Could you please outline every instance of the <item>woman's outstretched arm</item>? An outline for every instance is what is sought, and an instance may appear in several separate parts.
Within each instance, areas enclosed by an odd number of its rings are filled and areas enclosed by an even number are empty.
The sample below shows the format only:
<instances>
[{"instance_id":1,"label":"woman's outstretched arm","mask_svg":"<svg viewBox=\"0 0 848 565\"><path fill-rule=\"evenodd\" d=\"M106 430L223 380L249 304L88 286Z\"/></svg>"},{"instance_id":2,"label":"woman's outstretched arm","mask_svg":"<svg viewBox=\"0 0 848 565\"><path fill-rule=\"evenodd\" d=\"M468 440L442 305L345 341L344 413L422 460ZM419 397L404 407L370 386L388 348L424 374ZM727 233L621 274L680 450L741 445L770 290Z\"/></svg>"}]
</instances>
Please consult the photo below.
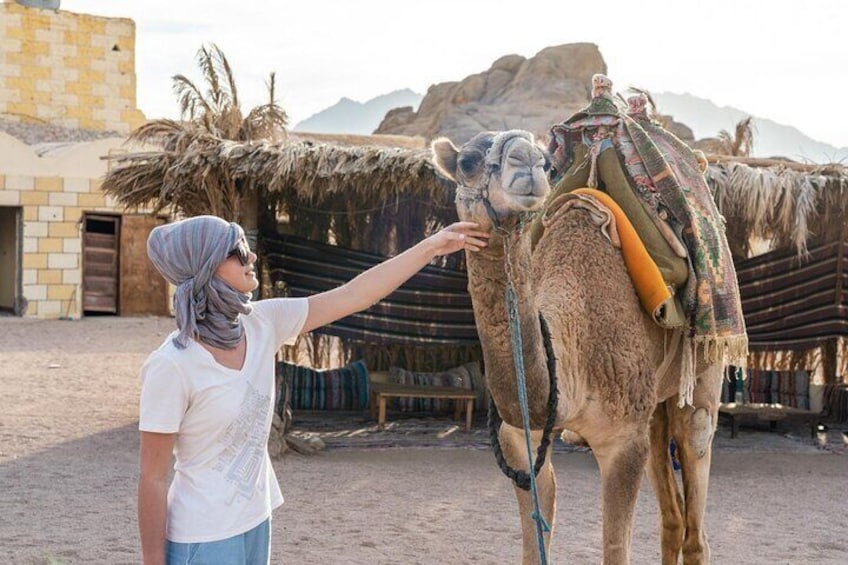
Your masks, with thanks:
<instances>
[{"instance_id":1,"label":"woman's outstretched arm","mask_svg":"<svg viewBox=\"0 0 848 565\"><path fill-rule=\"evenodd\" d=\"M331 290L309 297L309 312L301 333L305 333L354 313L368 308L395 290L416 273L428 264L433 258L465 249L475 252L486 245L487 233L480 230L478 224L471 222L457 222L430 236L404 252L373 267L343 285Z\"/></svg>"}]
</instances>

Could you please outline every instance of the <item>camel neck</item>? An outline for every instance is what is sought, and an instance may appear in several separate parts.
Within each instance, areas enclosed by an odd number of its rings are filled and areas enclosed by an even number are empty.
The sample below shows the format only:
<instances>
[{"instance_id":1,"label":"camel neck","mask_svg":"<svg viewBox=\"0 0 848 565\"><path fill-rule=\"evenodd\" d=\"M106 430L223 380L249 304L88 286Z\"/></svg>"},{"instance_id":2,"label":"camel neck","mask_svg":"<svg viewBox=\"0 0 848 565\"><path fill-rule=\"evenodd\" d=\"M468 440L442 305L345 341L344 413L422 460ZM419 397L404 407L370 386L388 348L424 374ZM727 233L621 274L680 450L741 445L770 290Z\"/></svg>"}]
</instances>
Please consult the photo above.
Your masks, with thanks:
<instances>
[{"instance_id":1,"label":"camel neck","mask_svg":"<svg viewBox=\"0 0 848 565\"><path fill-rule=\"evenodd\" d=\"M486 316L500 321L506 320L505 296L507 285L511 282L520 304L522 316L535 315L532 311L532 288L530 258L530 246L528 238L522 238L509 244L501 236L491 239L488 249L467 255L467 265L469 286L472 290L472 301L477 302L480 298L487 304L497 304L500 308L495 308Z\"/></svg>"},{"instance_id":2,"label":"camel neck","mask_svg":"<svg viewBox=\"0 0 848 565\"><path fill-rule=\"evenodd\" d=\"M507 251L500 240L486 251L468 255L467 266L470 291L486 366L487 382L503 419L508 423L521 425L516 383L516 379L506 300L506 288L511 280L517 300L518 318L521 334L532 421L535 426L544 425L549 384L537 309L533 300L530 242L527 236L515 241Z\"/></svg>"}]
</instances>

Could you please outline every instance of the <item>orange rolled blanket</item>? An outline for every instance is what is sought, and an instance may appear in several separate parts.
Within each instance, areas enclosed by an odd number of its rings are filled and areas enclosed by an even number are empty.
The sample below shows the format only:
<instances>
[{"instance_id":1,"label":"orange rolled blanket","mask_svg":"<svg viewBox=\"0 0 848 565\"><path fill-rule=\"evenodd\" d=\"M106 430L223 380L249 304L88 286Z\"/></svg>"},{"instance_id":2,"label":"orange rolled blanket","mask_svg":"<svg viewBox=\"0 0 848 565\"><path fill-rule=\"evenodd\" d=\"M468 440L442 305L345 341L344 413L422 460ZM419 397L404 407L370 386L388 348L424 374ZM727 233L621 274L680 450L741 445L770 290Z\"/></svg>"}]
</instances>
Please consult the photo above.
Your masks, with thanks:
<instances>
[{"instance_id":1,"label":"orange rolled blanket","mask_svg":"<svg viewBox=\"0 0 848 565\"><path fill-rule=\"evenodd\" d=\"M588 188L578 188L570 193L591 196L607 207L614 216L619 237L624 261L632 280L638 296L642 305L651 316L657 319L660 309L672 296L670 290L666 285L660 272L637 233L632 224L618 204L606 193L596 189Z\"/></svg>"}]
</instances>

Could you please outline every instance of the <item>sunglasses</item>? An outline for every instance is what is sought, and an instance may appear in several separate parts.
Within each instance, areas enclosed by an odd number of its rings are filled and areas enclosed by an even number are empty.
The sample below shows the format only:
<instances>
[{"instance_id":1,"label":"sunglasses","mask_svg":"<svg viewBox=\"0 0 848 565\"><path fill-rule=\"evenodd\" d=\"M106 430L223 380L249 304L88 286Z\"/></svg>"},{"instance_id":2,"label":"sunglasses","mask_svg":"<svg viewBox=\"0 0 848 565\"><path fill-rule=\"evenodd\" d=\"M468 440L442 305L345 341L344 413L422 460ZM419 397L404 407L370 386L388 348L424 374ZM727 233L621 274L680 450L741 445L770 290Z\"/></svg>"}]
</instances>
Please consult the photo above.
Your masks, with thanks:
<instances>
[{"instance_id":1,"label":"sunglasses","mask_svg":"<svg viewBox=\"0 0 848 565\"><path fill-rule=\"evenodd\" d=\"M236 247L231 250L227 255L227 259L236 255L241 265L246 266L250 261L250 248L246 240L243 238L237 242Z\"/></svg>"}]
</instances>

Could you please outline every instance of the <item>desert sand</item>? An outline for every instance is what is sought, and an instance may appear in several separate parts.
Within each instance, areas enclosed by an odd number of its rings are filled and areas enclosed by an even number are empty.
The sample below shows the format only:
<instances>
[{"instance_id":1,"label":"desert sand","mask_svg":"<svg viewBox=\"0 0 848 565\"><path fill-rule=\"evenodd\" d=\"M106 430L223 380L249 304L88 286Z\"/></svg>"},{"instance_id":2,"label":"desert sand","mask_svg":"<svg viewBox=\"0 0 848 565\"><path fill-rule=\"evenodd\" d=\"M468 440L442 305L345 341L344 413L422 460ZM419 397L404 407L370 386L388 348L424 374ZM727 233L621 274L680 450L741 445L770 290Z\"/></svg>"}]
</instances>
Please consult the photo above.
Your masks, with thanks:
<instances>
[{"instance_id":1,"label":"desert sand","mask_svg":"<svg viewBox=\"0 0 848 565\"><path fill-rule=\"evenodd\" d=\"M136 517L138 371L145 357L174 326L171 318L91 318L75 321L43 321L0 317L0 564L119 564L140 562ZM485 444L482 418L469 434L446 418L409 419L401 414L390 414L391 426L378 432L366 415L295 415L299 434L322 434L329 447L315 456L288 455L274 464L287 501L273 516L273 564L518 564L520 543L517 509L510 484L501 474ZM714 564L848 564L848 458L839 438L828 438L825 447L802 429L764 428L743 428L738 438L730 439L728 430L720 426L714 449L712 479L706 520ZM599 475L592 454L559 446L553 456L560 491L551 563L600 563ZM658 511L647 479L637 505L632 547L633 564L659 563Z\"/></svg>"}]
</instances>

